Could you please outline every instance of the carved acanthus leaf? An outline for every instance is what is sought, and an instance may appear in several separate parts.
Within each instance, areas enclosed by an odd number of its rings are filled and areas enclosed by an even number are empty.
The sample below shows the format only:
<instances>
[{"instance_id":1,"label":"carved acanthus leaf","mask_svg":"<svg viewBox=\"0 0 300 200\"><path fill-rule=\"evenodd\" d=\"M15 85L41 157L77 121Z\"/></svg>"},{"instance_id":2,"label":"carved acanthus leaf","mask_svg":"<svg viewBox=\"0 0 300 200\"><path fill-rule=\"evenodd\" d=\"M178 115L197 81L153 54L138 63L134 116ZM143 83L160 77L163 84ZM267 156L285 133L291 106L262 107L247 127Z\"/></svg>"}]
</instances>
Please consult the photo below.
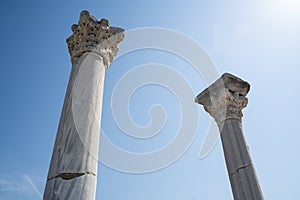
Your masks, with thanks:
<instances>
[{"instance_id":1,"label":"carved acanthus leaf","mask_svg":"<svg viewBox=\"0 0 300 200\"><path fill-rule=\"evenodd\" d=\"M245 96L241 96L237 93L229 90L230 89L225 88L224 90L225 91L220 94L215 95L211 95L211 104L209 105L204 105L204 109L215 119L215 121L219 123L227 119L236 119L241 120L242 116L243 116L242 111L242 109L246 107L248 102L248 100Z\"/></svg>"},{"instance_id":2,"label":"carved acanthus leaf","mask_svg":"<svg viewBox=\"0 0 300 200\"><path fill-rule=\"evenodd\" d=\"M214 83L207 88L196 97L195 101L198 103L203 105L205 110L214 118L217 123L222 122L227 119L236 119L241 120L242 116L242 109L246 107L248 102L246 96L250 89L250 85L246 82L235 76L227 73L226 73Z\"/></svg>"},{"instance_id":3,"label":"carved acanthus leaf","mask_svg":"<svg viewBox=\"0 0 300 200\"><path fill-rule=\"evenodd\" d=\"M78 25L74 24L71 28L73 33L67 40L68 47L72 60L77 57L80 57L83 53L88 52L95 52L102 56L104 62L107 67L112 61L114 57L117 53L118 49L118 43L124 39L125 33L124 29L110 26L108 19L102 19L99 21L87 11L82 11L79 18Z\"/></svg>"}]
</instances>

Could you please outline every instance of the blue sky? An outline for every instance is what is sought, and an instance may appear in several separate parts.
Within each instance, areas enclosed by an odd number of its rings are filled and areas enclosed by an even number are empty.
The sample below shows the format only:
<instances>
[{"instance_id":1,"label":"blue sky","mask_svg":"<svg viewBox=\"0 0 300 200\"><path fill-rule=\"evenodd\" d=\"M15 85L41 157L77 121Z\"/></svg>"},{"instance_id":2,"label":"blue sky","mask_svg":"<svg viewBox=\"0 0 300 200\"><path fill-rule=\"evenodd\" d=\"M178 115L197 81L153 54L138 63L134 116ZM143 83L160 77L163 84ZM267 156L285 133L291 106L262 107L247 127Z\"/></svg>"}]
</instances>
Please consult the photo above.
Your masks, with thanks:
<instances>
[{"instance_id":1,"label":"blue sky","mask_svg":"<svg viewBox=\"0 0 300 200\"><path fill-rule=\"evenodd\" d=\"M220 73L230 72L248 81L251 85L251 90L248 95L249 103L244 112L243 124L245 133L265 198L270 199L299 199L300 155L298 148L300 144L299 127L298 102L300 89L299 84L300 21L300 3L295 0L282 0L224 1L160 1L78 1L18 1L0 1L1 79L1 109L0 172L0 200L14 199L18 200L41 199L46 179L64 96L71 68L71 63L65 40L71 33L71 25L77 23L80 11L87 9L98 19L105 18L109 19L112 25L122 27L127 30L146 27L161 27L177 31L193 39L202 46L213 61ZM210 116L198 105L199 119L197 135L189 149L173 164L165 168L151 173L141 174L133 174L116 171L100 163L98 171L97 199L143 199L147 200L158 199L190 200L209 199L232 199L231 191L220 141L206 159L198 160L198 154L209 124ZM177 123L179 112L174 96L162 87L155 85L145 86L135 93L129 103L133 120L142 126L149 122L147 111L152 104L164 104L168 117L165 126L161 133L152 139L140 141L126 136L114 123L111 112L110 101L113 88L122 75L137 66L147 63L161 63L174 69L188 81L195 95L202 91L206 86L205 82L196 74L191 65L174 55L162 51L147 50L130 53L116 60L106 72L105 89L102 118L102 127L111 141L127 150L141 152L151 151L164 145L172 138L176 136Z\"/></svg>"}]
</instances>

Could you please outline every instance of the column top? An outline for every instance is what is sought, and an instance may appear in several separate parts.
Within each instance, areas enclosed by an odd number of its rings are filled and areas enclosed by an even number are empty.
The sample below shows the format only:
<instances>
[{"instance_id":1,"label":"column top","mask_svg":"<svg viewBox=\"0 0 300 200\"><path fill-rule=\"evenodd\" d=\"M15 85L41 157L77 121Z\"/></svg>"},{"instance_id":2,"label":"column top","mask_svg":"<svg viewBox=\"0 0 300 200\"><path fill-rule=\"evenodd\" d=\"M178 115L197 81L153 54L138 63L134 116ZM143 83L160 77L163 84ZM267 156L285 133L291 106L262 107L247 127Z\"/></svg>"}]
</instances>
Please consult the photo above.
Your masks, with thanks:
<instances>
[{"instance_id":1,"label":"column top","mask_svg":"<svg viewBox=\"0 0 300 200\"><path fill-rule=\"evenodd\" d=\"M224 73L222 76L207 88L200 93L200 94L196 96L195 101L197 103L203 105L207 105L211 103L211 101L210 92L215 93L224 92L224 89L227 89L233 92L239 93L240 95L245 96L246 96L250 89L250 84L235 76L229 73Z\"/></svg>"},{"instance_id":2,"label":"column top","mask_svg":"<svg viewBox=\"0 0 300 200\"><path fill-rule=\"evenodd\" d=\"M118 44L124 39L125 35L125 30L121 28L111 26L108 20L104 18L99 21L91 14L86 10L81 12L78 24L73 24L71 27L73 33L66 41L68 45L68 49L71 56L72 62L74 58L82 56L86 52L95 52L99 54L103 59L104 63L108 66L112 62L114 57L117 53L118 49Z\"/></svg>"},{"instance_id":3,"label":"column top","mask_svg":"<svg viewBox=\"0 0 300 200\"><path fill-rule=\"evenodd\" d=\"M219 123L227 119L233 118L236 119L241 120L243 115L241 110L247 106L248 100L246 97L250 89L250 84L237 77L233 75L228 73L224 73L220 78L199 94L195 97L195 102L204 106L205 110L210 113L211 116L215 119L217 123Z\"/></svg>"}]
</instances>

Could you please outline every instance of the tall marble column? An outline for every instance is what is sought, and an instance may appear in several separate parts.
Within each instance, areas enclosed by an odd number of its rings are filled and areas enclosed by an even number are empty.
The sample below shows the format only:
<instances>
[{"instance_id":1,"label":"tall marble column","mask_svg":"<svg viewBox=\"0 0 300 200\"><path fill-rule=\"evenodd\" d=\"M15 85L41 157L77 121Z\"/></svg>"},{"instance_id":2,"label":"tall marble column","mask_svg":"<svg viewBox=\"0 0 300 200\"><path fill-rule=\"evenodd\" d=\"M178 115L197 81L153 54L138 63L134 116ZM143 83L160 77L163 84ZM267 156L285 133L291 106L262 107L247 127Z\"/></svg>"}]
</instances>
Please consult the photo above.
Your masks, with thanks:
<instances>
[{"instance_id":1,"label":"tall marble column","mask_svg":"<svg viewBox=\"0 0 300 200\"><path fill-rule=\"evenodd\" d=\"M44 193L44 200L72 200L77 199L94 200L96 192L96 181L98 161L98 152L103 91L105 71L117 53L118 49L118 43L123 40L125 33L123 29L110 26L108 20L104 19L99 21L87 11L82 11L79 20L78 25L72 25L73 34L67 39L68 47L72 62L72 68L58 129Z\"/></svg>"},{"instance_id":2,"label":"tall marble column","mask_svg":"<svg viewBox=\"0 0 300 200\"><path fill-rule=\"evenodd\" d=\"M234 200L259 200L263 199L262 193L256 174L248 149L244 136L242 128L242 109L246 107L248 102L246 96L250 89L250 85L246 82L230 74L226 73L214 83L198 95L195 99L196 103L203 105L205 110L214 118L218 125L219 130L221 134L221 139L229 177L233 194Z\"/></svg>"}]
</instances>

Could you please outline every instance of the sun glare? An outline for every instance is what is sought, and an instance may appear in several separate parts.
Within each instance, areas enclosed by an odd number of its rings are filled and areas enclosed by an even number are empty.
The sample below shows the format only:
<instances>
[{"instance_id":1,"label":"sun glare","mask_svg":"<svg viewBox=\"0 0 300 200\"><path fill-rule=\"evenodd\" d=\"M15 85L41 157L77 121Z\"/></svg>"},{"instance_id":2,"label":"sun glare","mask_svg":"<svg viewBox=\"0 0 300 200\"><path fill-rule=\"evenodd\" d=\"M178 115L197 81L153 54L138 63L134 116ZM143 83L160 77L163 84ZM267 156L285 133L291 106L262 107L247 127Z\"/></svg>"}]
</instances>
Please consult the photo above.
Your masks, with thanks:
<instances>
[{"instance_id":1,"label":"sun glare","mask_svg":"<svg viewBox=\"0 0 300 200\"><path fill-rule=\"evenodd\" d=\"M273 26L278 28L282 30L299 28L298 27L299 22L300 24L300 0L265 0L260 3L263 12L262 15L268 22L273 24Z\"/></svg>"},{"instance_id":2,"label":"sun glare","mask_svg":"<svg viewBox=\"0 0 300 200\"><path fill-rule=\"evenodd\" d=\"M299 18L300 16L300 0L273 0L269 2L272 9L282 17L292 18L296 17Z\"/></svg>"}]
</instances>

